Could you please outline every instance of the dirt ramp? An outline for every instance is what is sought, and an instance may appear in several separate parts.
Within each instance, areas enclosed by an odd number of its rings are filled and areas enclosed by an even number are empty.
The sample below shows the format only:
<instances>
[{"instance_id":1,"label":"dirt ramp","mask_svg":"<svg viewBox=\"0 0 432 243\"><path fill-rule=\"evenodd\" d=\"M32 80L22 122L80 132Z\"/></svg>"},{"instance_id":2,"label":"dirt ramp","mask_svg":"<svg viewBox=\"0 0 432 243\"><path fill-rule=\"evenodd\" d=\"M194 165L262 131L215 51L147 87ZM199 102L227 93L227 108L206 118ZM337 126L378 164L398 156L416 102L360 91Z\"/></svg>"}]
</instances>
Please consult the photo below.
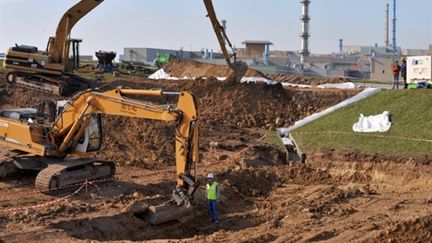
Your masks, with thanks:
<instances>
[{"instance_id":1,"label":"dirt ramp","mask_svg":"<svg viewBox=\"0 0 432 243\"><path fill-rule=\"evenodd\" d=\"M164 68L165 72L169 73L171 76L181 78L187 78L214 77L228 77L234 73L227 65L218 65L206 63L199 62L190 60L182 60L178 59L171 62L166 66ZM248 69L244 76L247 77L266 77L264 74L254 69Z\"/></svg>"}]
</instances>

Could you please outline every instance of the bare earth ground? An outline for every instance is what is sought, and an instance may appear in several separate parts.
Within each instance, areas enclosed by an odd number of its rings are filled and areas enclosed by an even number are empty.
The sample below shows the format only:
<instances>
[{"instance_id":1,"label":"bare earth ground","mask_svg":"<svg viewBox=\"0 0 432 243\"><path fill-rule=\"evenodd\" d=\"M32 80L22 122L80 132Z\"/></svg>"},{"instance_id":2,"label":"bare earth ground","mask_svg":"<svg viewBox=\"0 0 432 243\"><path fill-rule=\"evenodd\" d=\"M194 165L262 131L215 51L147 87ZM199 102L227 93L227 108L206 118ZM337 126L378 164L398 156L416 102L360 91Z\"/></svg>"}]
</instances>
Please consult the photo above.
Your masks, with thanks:
<instances>
[{"instance_id":1,"label":"bare earth ground","mask_svg":"<svg viewBox=\"0 0 432 243\"><path fill-rule=\"evenodd\" d=\"M105 148L99 155L117 161L118 169L115 180L84 190L67 200L39 209L26 209L14 212L0 212L0 241L11 242L80 242L103 241L143 241L222 242L311 242L316 241L345 242L349 241L370 242L384 241L393 242L423 242L431 240L432 220L432 177L430 165L407 161L396 163L389 161L374 162L336 161L324 156L311 156L306 165L284 165L282 153L265 143L254 143L265 133L264 129L278 125L288 125L298 119L336 103L354 94L337 91L316 91L286 90L261 86L237 86L225 87L212 81L196 84L189 82L150 81L136 78L124 80L106 81L110 85L138 86L143 88L160 87L172 90L190 90L198 96L201 118L201 164L198 169L201 182L208 171L214 171L222 186L222 197L219 208L223 220L218 224L210 224L202 193L198 193L194 213L181 221L153 226L123 211L135 199L143 199L150 204L156 204L166 200L174 186L173 150L169 126L164 124L114 118L105 119ZM0 209L31 206L52 201L72 193L74 189L52 196L33 192L32 185L35 175L31 173L21 173L0 180ZM35 106L39 100L50 95L19 89L10 92L0 91L0 108L26 106ZM11 152L1 149L0 160L7 159ZM235 154L249 145L251 149L234 159Z\"/></svg>"}]
</instances>

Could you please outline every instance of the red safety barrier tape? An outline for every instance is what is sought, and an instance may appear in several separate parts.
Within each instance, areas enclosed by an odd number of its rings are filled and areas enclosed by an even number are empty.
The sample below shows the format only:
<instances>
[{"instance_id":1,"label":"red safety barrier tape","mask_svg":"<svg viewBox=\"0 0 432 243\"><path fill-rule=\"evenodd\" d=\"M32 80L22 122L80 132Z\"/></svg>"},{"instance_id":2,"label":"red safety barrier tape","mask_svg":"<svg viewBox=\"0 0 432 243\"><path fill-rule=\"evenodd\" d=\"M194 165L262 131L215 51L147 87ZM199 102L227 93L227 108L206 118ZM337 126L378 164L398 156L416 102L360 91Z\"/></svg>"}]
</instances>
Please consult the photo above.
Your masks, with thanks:
<instances>
[{"instance_id":1,"label":"red safety barrier tape","mask_svg":"<svg viewBox=\"0 0 432 243\"><path fill-rule=\"evenodd\" d=\"M0 213L6 213L17 212L26 210L31 209L35 209L47 207L61 202L66 200L79 193L88 183L86 182L82 184L77 190L70 194L61 198L48 202L40 204L29 206L16 207L3 209L0 209Z\"/></svg>"},{"instance_id":2,"label":"red safety barrier tape","mask_svg":"<svg viewBox=\"0 0 432 243\"><path fill-rule=\"evenodd\" d=\"M231 156L231 158L227 160L225 160L213 161L211 164L206 166L207 167L213 166L220 163L227 163L234 162L238 157L246 152L251 149L256 145L262 142L267 136L268 135L264 135L253 143L249 145L245 148ZM175 170L171 169L165 169L167 170L163 170L147 173L146 172L145 176L151 176L168 173L175 173Z\"/></svg>"},{"instance_id":3,"label":"red safety barrier tape","mask_svg":"<svg viewBox=\"0 0 432 243\"><path fill-rule=\"evenodd\" d=\"M227 160L221 160L212 162L212 164L206 167L214 166L212 165L223 163L228 163L226 164L233 162L241 155L253 148L253 146L254 146L262 142L267 136L268 135L265 135L260 138L256 140L256 141L249 145L245 148L231 156L232 157Z\"/></svg>"},{"instance_id":4,"label":"red safety barrier tape","mask_svg":"<svg viewBox=\"0 0 432 243\"><path fill-rule=\"evenodd\" d=\"M45 190L39 190L35 189L27 190L20 190L19 194L27 195L31 195L45 193L63 190L73 188L82 186L82 183L77 183L71 185L53 188ZM101 183L111 181L115 179L116 178L113 177L109 178L96 180L92 180L86 182L89 183L87 184L94 185L94 183ZM5 197L0 197L0 200L6 200L9 198Z\"/></svg>"}]
</instances>

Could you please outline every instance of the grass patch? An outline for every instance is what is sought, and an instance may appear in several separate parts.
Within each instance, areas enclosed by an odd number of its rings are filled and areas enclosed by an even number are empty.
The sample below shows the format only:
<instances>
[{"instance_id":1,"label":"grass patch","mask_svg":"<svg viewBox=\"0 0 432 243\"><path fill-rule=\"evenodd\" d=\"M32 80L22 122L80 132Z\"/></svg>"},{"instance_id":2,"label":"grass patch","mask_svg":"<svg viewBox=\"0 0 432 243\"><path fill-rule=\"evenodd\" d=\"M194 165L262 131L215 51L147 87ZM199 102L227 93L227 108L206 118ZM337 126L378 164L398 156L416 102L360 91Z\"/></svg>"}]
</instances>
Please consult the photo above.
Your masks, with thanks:
<instances>
[{"instance_id":1,"label":"grass patch","mask_svg":"<svg viewBox=\"0 0 432 243\"><path fill-rule=\"evenodd\" d=\"M388 155L415 156L432 155L432 143L421 141L412 141L401 138L423 139L432 140L432 90L389 90L383 91L373 96L344 108L337 111L297 129L293 133L297 141L305 151L322 148L331 148L339 150L349 150L356 149L368 153L378 153ZM353 124L357 122L360 114L362 113L366 116L379 114L386 110L390 111L392 124L391 130L385 133L359 134L352 131ZM324 133L318 135L317 132L330 132L332 131L339 132L343 134Z\"/></svg>"},{"instance_id":2,"label":"grass patch","mask_svg":"<svg viewBox=\"0 0 432 243\"><path fill-rule=\"evenodd\" d=\"M276 131L272 130L266 130L265 133L266 134L265 143L266 143L274 147L280 151L283 152L285 152L285 147L282 141L278 135Z\"/></svg>"}]
</instances>

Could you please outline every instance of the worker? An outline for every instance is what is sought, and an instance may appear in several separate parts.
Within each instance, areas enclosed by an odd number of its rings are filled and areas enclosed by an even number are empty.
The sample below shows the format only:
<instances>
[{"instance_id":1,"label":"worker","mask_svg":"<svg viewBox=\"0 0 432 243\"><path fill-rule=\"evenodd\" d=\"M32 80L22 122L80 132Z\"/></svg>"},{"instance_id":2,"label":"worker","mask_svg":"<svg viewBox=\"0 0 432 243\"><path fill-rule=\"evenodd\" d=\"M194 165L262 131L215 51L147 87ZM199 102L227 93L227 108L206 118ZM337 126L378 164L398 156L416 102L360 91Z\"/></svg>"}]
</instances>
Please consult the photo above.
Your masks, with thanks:
<instances>
[{"instance_id":1,"label":"worker","mask_svg":"<svg viewBox=\"0 0 432 243\"><path fill-rule=\"evenodd\" d=\"M392 65L393 82L393 85L392 89L399 89L399 83L400 67L398 61L396 60Z\"/></svg>"},{"instance_id":2,"label":"worker","mask_svg":"<svg viewBox=\"0 0 432 243\"><path fill-rule=\"evenodd\" d=\"M211 219L213 223L217 223L219 222L219 218L217 210L217 201L220 195L220 190L218 182L215 181L213 173L208 173L207 178L208 183L207 181L206 189L208 202L210 215L211 215Z\"/></svg>"},{"instance_id":3,"label":"worker","mask_svg":"<svg viewBox=\"0 0 432 243\"><path fill-rule=\"evenodd\" d=\"M404 89L407 89L407 63L405 58L402 58L402 64L400 65L400 69L402 80L403 78Z\"/></svg>"}]
</instances>

